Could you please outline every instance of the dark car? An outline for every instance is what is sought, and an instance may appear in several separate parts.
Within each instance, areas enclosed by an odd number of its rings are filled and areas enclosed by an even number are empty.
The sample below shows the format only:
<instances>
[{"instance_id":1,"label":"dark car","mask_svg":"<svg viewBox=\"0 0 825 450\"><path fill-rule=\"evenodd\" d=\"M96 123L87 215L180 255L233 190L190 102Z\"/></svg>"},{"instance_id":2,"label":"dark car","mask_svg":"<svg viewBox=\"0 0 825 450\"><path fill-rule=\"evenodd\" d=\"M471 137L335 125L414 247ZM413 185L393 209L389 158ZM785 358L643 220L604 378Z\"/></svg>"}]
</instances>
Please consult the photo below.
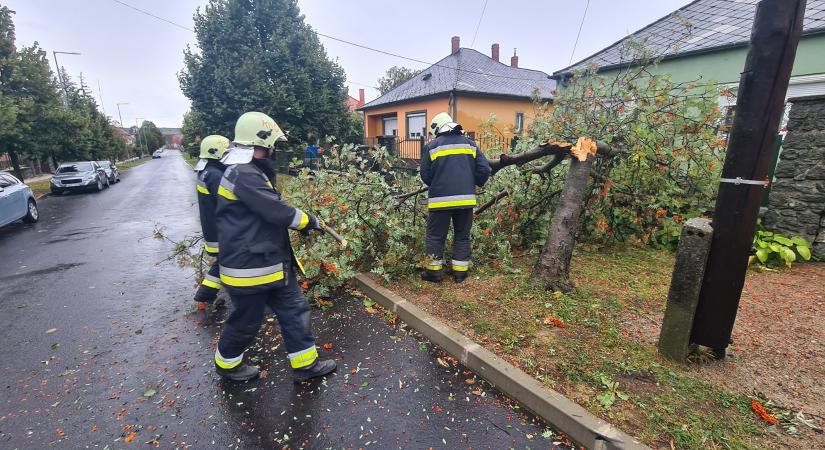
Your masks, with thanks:
<instances>
[{"instance_id":1,"label":"dark car","mask_svg":"<svg viewBox=\"0 0 825 450\"><path fill-rule=\"evenodd\" d=\"M63 192L80 191L100 191L109 186L109 180L103 168L95 161L84 161L80 162L63 163L59 166L51 179L50 187L52 194L62 194Z\"/></svg>"},{"instance_id":2,"label":"dark car","mask_svg":"<svg viewBox=\"0 0 825 450\"><path fill-rule=\"evenodd\" d=\"M21 219L26 223L32 223L37 222L39 215L36 200L30 188L15 177L8 173L4 172L0 172L0 227L15 221Z\"/></svg>"},{"instance_id":3,"label":"dark car","mask_svg":"<svg viewBox=\"0 0 825 450\"><path fill-rule=\"evenodd\" d=\"M97 161L106 174L109 182L109 184L118 183L120 180L120 175L118 170L116 166L110 161Z\"/></svg>"}]
</instances>

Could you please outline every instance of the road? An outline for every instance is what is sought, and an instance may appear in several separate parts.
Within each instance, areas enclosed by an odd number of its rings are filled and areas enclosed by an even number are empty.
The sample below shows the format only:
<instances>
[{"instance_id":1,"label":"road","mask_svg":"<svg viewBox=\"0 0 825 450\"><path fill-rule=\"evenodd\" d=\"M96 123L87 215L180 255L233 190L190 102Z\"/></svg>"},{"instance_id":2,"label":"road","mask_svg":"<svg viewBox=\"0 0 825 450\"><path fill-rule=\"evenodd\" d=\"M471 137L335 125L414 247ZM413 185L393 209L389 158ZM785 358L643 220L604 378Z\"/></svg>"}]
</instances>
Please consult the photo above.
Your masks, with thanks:
<instances>
[{"instance_id":1,"label":"road","mask_svg":"<svg viewBox=\"0 0 825 450\"><path fill-rule=\"evenodd\" d=\"M340 293L326 312L315 310L313 325L320 344L332 344L320 353L337 359L340 371L326 380L293 386L276 322L270 317L248 355L261 366L267 377L245 384L225 382L214 374L212 356L224 313L192 312L193 274L166 260L172 244L152 237L157 224L176 241L198 230L193 171L176 152L167 152L162 159L153 160L123 174L122 182L103 192L44 198L40 203L41 221L33 226L18 224L0 229L0 334L6 355L0 363L3 397L0 401L0 447L11 449L52 448L127 448L147 443L164 448L525 448L551 448L560 437L550 434L547 425L521 409L441 351L400 324L390 324L382 314L367 312L356 293Z\"/></svg>"}]
</instances>

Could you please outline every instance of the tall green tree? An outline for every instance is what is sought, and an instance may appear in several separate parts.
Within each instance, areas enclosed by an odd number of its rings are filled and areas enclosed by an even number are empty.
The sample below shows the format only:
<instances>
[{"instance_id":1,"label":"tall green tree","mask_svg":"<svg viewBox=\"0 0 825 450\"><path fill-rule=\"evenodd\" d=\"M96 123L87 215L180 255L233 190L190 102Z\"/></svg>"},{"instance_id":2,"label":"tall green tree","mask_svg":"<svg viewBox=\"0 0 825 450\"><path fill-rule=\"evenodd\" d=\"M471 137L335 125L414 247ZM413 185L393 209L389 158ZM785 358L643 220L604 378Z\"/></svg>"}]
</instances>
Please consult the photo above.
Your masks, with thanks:
<instances>
[{"instance_id":1,"label":"tall green tree","mask_svg":"<svg viewBox=\"0 0 825 450\"><path fill-rule=\"evenodd\" d=\"M137 135L137 143L136 145L138 149L145 150L151 153L152 152L160 148L164 145L164 140L162 134L156 125L150 121L143 121Z\"/></svg>"},{"instance_id":2,"label":"tall green tree","mask_svg":"<svg viewBox=\"0 0 825 450\"><path fill-rule=\"evenodd\" d=\"M204 9L198 9L194 17L198 50L187 48L184 53L185 66L179 76L182 91L191 100L192 110L202 121L202 133L219 134L232 138L235 122L242 113L249 111L261 111L273 117L290 136L301 137L311 131L326 135L340 136L349 121L346 103L345 76L343 69L328 58L317 36L305 22L295 0L210 0Z\"/></svg>"},{"instance_id":3,"label":"tall green tree","mask_svg":"<svg viewBox=\"0 0 825 450\"><path fill-rule=\"evenodd\" d=\"M393 66L388 69L383 76L378 79L378 89L380 94L383 95L412 78L421 71L401 66Z\"/></svg>"}]
</instances>

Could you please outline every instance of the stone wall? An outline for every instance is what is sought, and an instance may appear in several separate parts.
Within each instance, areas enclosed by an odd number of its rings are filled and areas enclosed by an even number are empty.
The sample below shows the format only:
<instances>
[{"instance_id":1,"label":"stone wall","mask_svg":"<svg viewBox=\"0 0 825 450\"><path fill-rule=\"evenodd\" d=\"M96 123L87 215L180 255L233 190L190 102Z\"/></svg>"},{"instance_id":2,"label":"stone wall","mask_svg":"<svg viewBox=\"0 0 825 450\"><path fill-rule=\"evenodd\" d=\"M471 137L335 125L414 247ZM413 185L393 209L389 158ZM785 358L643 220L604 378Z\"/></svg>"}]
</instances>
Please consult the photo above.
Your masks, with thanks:
<instances>
[{"instance_id":1,"label":"stone wall","mask_svg":"<svg viewBox=\"0 0 825 450\"><path fill-rule=\"evenodd\" d=\"M768 229L789 236L800 236L814 243L814 253L821 257L825 257L825 96L796 98L790 100L793 104L789 115L788 130L775 174L775 179L770 193L768 210L765 216L765 224Z\"/></svg>"}]
</instances>

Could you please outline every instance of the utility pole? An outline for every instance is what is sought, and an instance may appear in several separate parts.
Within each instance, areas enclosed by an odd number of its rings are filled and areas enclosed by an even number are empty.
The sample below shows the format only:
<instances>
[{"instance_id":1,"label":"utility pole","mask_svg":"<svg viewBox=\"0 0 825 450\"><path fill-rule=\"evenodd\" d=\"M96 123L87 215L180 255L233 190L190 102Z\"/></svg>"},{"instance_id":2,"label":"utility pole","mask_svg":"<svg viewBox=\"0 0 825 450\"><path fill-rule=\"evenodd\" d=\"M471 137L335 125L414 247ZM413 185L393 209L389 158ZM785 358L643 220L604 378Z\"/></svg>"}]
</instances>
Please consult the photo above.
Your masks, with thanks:
<instances>
[{"instance_id":1,"label":"utility pole","mask_svg":"<svg viewBox=\"0 0 825 450\"><path fill-rule=\"evenodd\" d=\"M102 95L102 90L100 81L98 78L98 84L99 96L101 104L100 105L102 109L104 116L106 116L104 101Z\"/></svg>"},{"instance_id":2,"label":"utility pole","mask_svg":"<svg viewBox=\"0 0 825 450\"><path fill-rule=\"evenodd\" d=\"M144 143L144 147L146 151L148 155L148 143L146 140L145 133L140 125L138 125L138 121L141 120L146 120L143 118L136 118L136 125L138 129L137 131L143 138Z\"/></svg>"},{"instance_id":3,"label":"utility pole","mask_svg":"<svg viewBox=\"0 0 825 450\"><path fill-rule=\"evenodd\" d=\"M744 283L757 222L758 213L772 159L798 43L802 32L806 0L762 0L757 7L747 59L741 76L734 119L712 222L713 234L710 252L691 334L691 342L712 348L718 358L723 358L731 336Z\"/></svg>"},{"instance_id":4,"label":"utility pole","mask_svg":"<svg viewBox=\"0 0 825 450\"><path fill-rule=\"evenodd\" d=\"M126 105L130 104L127 102L123 102L125 103L118 103L116 104L118 111L120 127L123 128L124 128L124 124L123 124L121 112L120 107L122 105Z\"/></svg>"},{"instance_id":5,"label":"utility pole","mask_svg":"<svg viewBox=\"0 0 825 450\"><path fill-rule=\"evenodd\" d=\"M64 104L68 104L68 95L66 87L65 81L62 75L62 71L57 59L57 54L76 55L81 55L80 53L76 52L53 51L53 58L54 56L56 70L58 75L58 79L61 85L62 89L64 93Z\"/></svg>"}]
</instances>

